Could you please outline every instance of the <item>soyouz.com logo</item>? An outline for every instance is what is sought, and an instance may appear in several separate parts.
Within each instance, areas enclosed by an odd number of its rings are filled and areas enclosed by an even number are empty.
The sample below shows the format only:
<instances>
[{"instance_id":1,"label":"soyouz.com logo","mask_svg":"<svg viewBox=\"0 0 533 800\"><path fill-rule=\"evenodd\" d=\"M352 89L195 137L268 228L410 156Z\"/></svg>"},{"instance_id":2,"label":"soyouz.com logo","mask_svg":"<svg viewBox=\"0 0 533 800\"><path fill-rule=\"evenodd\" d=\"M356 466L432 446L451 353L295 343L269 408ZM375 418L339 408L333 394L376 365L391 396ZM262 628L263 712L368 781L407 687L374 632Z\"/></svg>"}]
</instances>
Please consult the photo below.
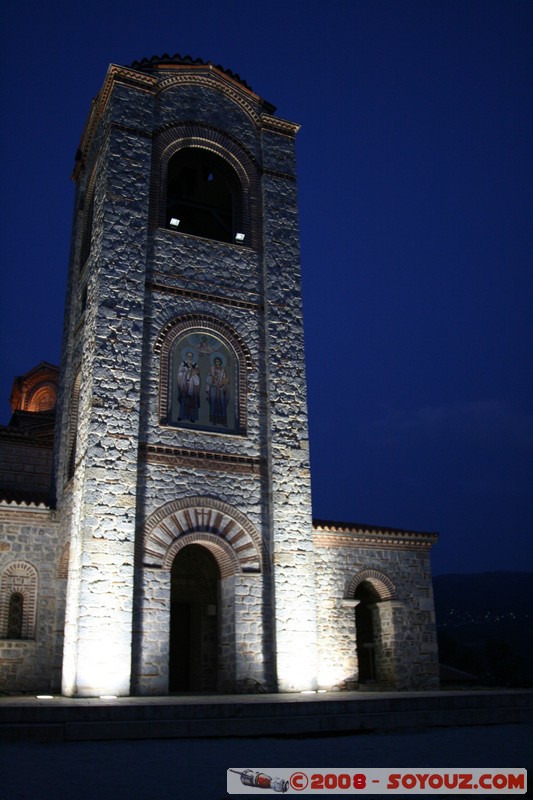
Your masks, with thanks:
<instances>
[{"instance_id":1,"label":"soyouz.com logo","mask_svg":"<svg viewBox=\"0 0 533 800\"><path fill-rule=\"evenodd\" d=\"M527 793L527 770L520 768L490 768L380 769L349 769L229 768L227 772L227 794L312 794L318 792L330 795L384 794L399 795L405 794L472 795L515 795Z\"/></svg>"}]
</instances>

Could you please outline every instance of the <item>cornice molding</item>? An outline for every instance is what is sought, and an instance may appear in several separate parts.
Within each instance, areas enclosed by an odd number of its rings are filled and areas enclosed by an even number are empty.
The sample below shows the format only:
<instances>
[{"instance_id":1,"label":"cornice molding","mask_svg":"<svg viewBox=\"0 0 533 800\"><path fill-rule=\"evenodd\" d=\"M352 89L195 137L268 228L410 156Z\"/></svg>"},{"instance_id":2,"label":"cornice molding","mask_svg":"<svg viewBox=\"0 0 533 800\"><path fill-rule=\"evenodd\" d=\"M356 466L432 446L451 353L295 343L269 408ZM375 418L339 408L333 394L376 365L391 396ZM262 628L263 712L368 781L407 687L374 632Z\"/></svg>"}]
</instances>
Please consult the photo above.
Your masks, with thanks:
<instances>
[{"instance_id":1,"label":"cornice molding","mask_svg":"<svg viewBox=\"0 0 533 800\"><path fill-rule=\"evenodd\" d=\"M301 125L267 114L262 114L260 119L263 130L287 136L294 138L300 129Z\"/></svg>"},{"instance_id":2,"label":"cornice molding","mask_svg":"<svg viewBox=\"0 0 533 800\"><path fill-rule=\"evenodd\" d=\"M185 467L193 469L204 469L208 471L220 471L240 473L258 474L264 465L264 460L258 457L242 456L211 451L202 451L185 448L143 443L140 447L140 455L146 462L171 467Z\"/></svg>"},{"instance_id":3,"label":"cornice molding","mask_svg":"<svg viewBox=\"0 0 533 800\"><path fill-rule=\"evenodd\" d=\"M363 547L368 548L385 547L395 549L428 549L438 541L438 534L391 529L366 527L343 528L313 523L313 541L316 546L329 548L350 547Z\"/></svg>"}]
</instances>

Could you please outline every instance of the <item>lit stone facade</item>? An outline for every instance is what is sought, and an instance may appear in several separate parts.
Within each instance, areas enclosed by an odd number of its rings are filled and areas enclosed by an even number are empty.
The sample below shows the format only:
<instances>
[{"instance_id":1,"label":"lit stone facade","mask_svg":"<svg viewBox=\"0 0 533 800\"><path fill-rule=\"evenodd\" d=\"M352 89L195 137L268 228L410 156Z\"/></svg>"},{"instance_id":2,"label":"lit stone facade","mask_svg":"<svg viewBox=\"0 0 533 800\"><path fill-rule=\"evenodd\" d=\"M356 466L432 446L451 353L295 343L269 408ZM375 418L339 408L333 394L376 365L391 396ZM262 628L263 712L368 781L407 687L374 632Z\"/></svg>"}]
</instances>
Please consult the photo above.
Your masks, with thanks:
<instances>
[{"instance_id":1,"label":"lit stone facade","mask_svg":"<svg viewBox=\"0 0 533 800\"><path fill-rule=\"evenodd\" d=\"M22 650L19 672L12 657L10 689L57 688L61 646L63 694L76 696L162 694L172 691L289 691L365 685L400 689L434 687L438 676L429 556L433 535L312 522L294 146L298 126L283 120L238 77L218 67L177 57L140 62L129 68L111 66L89 116L75 167L76 200L57 418L52 511L43 508L43 551L38 551L36 528L28 527L25 551L0 550L0 576L15 558L25 558L38 572L37 599L46 584L51 608L43 610L43 625L56 626L46 638L34 628L44 654L31 653L30 637L0 642L0 668L3 647ZM2 510L13 531L24 513L13 497ZM5 590L5 630L17 611ZM69 542L67 595L61 570Z\"/></svg>"}]
</instances>

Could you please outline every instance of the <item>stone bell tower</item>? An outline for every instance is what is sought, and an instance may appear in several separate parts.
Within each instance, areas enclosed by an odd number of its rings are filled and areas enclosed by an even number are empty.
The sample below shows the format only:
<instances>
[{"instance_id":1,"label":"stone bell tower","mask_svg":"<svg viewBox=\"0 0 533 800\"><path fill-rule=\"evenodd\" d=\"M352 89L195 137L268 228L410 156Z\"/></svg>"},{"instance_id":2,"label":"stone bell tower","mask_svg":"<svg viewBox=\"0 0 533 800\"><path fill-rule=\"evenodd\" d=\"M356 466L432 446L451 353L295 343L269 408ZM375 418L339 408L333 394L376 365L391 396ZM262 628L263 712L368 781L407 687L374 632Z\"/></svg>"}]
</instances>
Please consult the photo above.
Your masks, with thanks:
<instances>
[{"instance_id":1,"label":"stone bell tower","mask_svg":"<svg viewBox=\"0 0 533 800\"><path fill-rule=\"evenodd\" d=\"M138 61L129 67L111 66L89 113L75 167L76 200L64 334L55 475L58 510L68 521L70 552L63 667L63 692L70 696L162 694L172 691L304 690L316 686L316 632L309 460L294 147L298 126L284 120L238 76L218 66L177 56Z\"/></svg>"}]
</instances>

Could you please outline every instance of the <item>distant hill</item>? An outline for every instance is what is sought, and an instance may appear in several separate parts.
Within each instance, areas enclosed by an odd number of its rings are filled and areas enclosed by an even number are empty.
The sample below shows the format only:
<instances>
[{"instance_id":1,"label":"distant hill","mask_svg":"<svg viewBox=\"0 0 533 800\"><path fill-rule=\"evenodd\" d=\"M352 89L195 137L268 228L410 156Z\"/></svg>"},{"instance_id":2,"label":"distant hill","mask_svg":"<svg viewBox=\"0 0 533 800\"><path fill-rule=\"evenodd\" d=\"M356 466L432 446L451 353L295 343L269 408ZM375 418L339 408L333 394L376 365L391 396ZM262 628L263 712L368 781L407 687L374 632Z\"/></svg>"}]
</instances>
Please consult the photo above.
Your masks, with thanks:
<instances>
[{"instance_id":1,"label":"distant hill","mask_svg":"<svg viewBox=\"0 0 533 800\"><path fill-rule=\"evenodd\" d=\"M441 664L476 675L478 684L490 686L533 686L533 572L492 572L477 574L453 574L434 577L433 581L440 657Z\"/></svg>"}]
</instances>

